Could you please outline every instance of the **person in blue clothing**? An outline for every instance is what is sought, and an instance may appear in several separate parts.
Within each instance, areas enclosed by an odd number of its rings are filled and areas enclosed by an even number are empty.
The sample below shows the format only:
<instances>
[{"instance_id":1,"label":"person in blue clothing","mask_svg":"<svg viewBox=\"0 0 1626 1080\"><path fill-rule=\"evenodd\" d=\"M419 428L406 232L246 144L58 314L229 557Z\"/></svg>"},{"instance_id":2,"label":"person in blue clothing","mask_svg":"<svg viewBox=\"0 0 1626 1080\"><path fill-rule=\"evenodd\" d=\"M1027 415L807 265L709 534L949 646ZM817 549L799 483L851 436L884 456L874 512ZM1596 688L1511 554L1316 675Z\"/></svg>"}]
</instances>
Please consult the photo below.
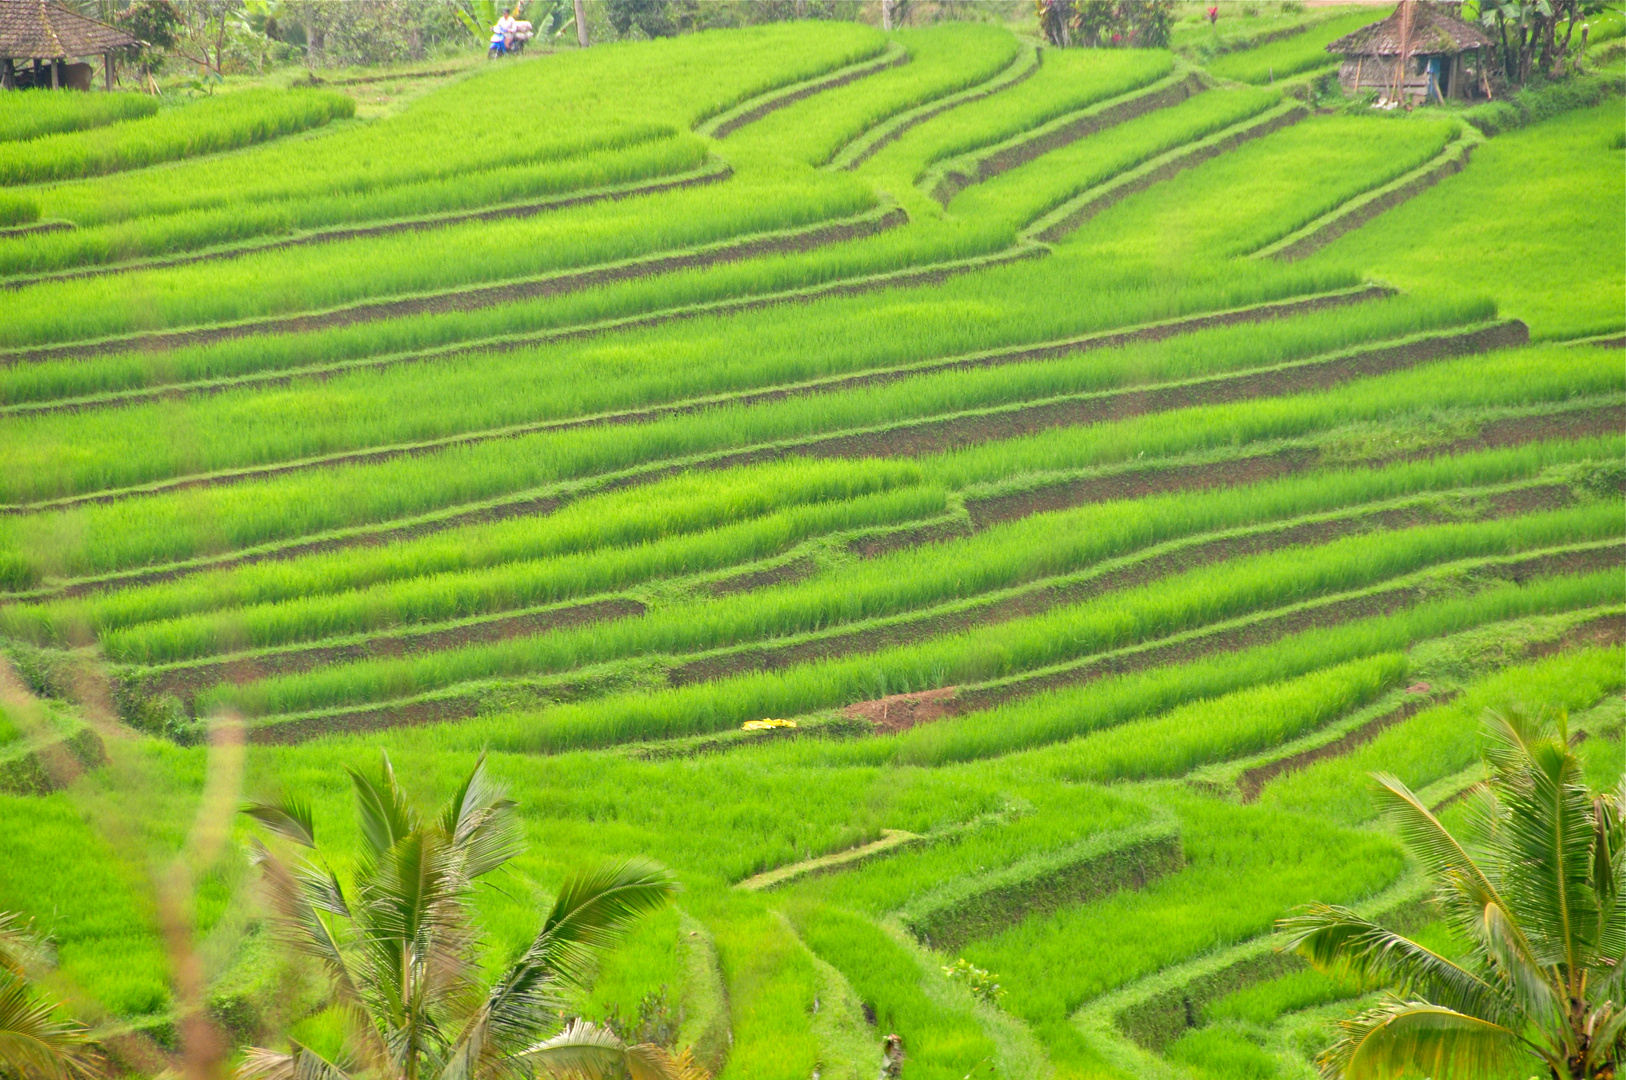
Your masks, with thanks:
<instances>
[{"instance_id":1,"label":"person in blue clothing","mask_svg":"<svg viewBox=\"0 0 1626 1080\"><path fill-rule=\"evenodd\" d=\"M518 22L510 12L505 12L493 27L490 42L489 58L495 58L507 54L518 30Z\"/></svg>"}]
</instances>

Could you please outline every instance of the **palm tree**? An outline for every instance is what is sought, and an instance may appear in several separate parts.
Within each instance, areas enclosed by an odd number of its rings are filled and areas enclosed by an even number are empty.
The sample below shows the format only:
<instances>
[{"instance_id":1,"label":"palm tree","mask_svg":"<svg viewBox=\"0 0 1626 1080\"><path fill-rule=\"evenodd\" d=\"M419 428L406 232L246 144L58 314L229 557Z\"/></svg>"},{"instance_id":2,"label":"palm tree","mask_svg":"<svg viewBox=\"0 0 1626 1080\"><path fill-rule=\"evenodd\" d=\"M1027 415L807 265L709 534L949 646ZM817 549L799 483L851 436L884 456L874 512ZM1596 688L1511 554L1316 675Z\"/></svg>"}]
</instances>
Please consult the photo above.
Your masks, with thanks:
<instances>
[{"instance_id":1,"label":"palm tree","mask_svg":"<svg viewBox=\"0 0 1626 1080\"><path fill-rule=\"evenodd\" d=\"M75 1022L54 1017L59 1005L38 998L28 982L28 969L44 961L47 955L43 942L17 913L0 912L0 1076L37 1080L70 1080L94 1075L99 1061L89 1044L86 1029Z\"/></svg>"},{"instance_id":2,"label":"palm tree","mask_svg":"<svg viewBox=\"0 0 1626 1080\"><path fill-rule=\"evenodd\" d=\"M250 1049L240 1075L261 1080L512 1080L536 1074L591 1080L630 1073L634 1080L692 1080L705 1072L651 1044L626 1045L611 1030L578 1020L559 1026L571 992L582 987L593 958L615 944L632 921L669 901L677 886L666 870L642 858L611 863L568 879L534 939L493 985L478 980L478 940L470 905L475 881L502 866L522 850L513 801L486 775L484 756L438 816L425 821L410 808L386 756L376 780L349 769L357 799L363 844L346 884L317 850L310 804L297 798L245 806L245 814L310 852L291 867L255 839L252 855L261 868L275 927L288 946L323 967L335 1002L348 1016L350 1037L345 1054L333 1061L297 1043L287 1053Z\"/></svg>"},{"instance_id":3,"label":"palm tree","mask_svg":"<svg viewBox=\"0 0 1626 1080\"><path fill-rule=\"evenodd\" d=\"M1343 908L1319 904L1282 922L1288 943L1319 969L1340 971L1393 988L1392 998L1341 1024L1341 1037L1318 1061L1324 1077L1346 1080L1393 1076L1408 1068L1437 1079L1492 1076L1538 1063L1548 1076L1565 1080L1614 1080L1626 1050L1626 906L1620 899L1626 880L1626 783L1609 796L1589 792L1563 722L1488 713L1486 759L1490 778L1474 804L1475 844L1460 842L1396 777L1377 775L1379 797L1406 841L1436 881L1435 903L1467 953L1460 964Z\"/></svg>"}]
</instances>

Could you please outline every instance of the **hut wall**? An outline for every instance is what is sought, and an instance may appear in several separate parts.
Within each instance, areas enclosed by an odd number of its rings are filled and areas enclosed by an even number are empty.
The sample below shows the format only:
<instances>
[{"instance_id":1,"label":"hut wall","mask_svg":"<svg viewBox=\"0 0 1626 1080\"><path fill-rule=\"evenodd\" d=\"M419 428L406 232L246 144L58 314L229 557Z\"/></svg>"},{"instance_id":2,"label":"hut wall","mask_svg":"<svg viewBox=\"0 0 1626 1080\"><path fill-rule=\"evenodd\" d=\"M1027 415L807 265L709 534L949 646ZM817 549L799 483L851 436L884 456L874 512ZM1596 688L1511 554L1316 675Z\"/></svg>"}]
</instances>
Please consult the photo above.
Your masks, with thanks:
<instances>
[{"instance_id":1,"label":"hut wall","mask_svg":"<svg viewBox=\"0 0 1626 1080\"><path fill-rule=\"evenodd\" d=\"M1369 56L1363 57L1348 56L1342 63L1339 73L1339 82L1346 93L1357 92L1357 78L1360 91L1380 91L1394 83L1394 58Z\"/></svg>"}]
</instances>

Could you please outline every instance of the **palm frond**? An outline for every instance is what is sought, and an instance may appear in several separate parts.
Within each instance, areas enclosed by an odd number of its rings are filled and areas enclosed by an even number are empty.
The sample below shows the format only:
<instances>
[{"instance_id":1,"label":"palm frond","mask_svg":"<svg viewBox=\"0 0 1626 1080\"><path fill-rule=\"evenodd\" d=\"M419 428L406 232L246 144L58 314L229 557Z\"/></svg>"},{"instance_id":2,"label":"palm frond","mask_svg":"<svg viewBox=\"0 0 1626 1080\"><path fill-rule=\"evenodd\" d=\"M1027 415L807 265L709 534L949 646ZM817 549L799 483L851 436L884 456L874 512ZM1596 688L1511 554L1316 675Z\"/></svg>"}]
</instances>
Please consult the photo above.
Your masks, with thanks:
<instances>
[{"instance_id":1,"label":"palm frond","mask_svg":"<svg viewBox=\"0 0 1626 1080\"><path fill-rule=\"evenodd\" d=\"M240 1080L350 1080L350 1073L342 1066L330 1061L306 1047L294 1042L290 1053L282 1053L258 1047L249 1047L244 1053L244 1058L236 1071Z\"/></svg>"},{"instance_id":2,"label":"palm frond","mask_svg":"<svg viewBox=\"0 0 1626 1080\"><path fill-rule=\"evenodd\" d=\"M1545 1032L1559 1031L1565 1027L1564 1010L1564 986L1555 987L1548 979L1548 969L1543 969L1529 952L1527 943L1505 910L1493 904L1484 909L1482 935L1498 981L1518 1004L1522 1014Z\"/></svg>"},{"instance_id":3,"label":"palm frond","mask_svg":"<svg viewBox=\"0 0 1626 1080\"><path fill-rule=\"evenodd\" d=\"M1457 839L1404 783L1390 774L1378 773L1372 775L1378 786L1375 793L1382 810L1409 849L1421 862L1428 873L1443 885L1436 898L1454 928L1470 937L1477 935L1482 914L1488 905L1502 906L1502 900L1493 881Z\"/></svg>"},{"instance_id":4,"label":"palm frond","mask_svg":"<svg viewBox=\"0 0 1626 1080\"><path fill-rule=\"evenodd\" d=\"M1517 1017L1517 1005L1497 986L1428 949L1343 907L1317 904L1278 922L1277 928L1287 936L1282 948L1298 952L1319 969L1346 973L1364 982L1397 987L1402 994L1420 994L1440 1004L1495 1022L1510 1021Z\"/></svg>"},{"instance_id":5,"label":"palm frond","mask_svg":"<svg viewBox=\"0 0 1626 1080\"><path fill-rule=\"evenodd\" d=\"M291 793L272 803L246 803L240 811L272 831L306 848L314 848L316 843L314 832L313 814L310 800Z\"/></svg>"},{"instance_id":6,"label":"palm frond","mask_svg":"<svg viewBox=\"0 0 1626 1080\"><path fill-rule=\"evenodd\" d=\"M620 1075L624 1069L636 1080L683 1080L668 1054L650 1043L629 1048L613 1031L578 1019L573 1021L560 1033L523 1051L517 1058L523 1065L558 1080L604 1080Z\"/></svg>"},{"instance_id":7,"label":"palm frond","mask_svg":"<svg viewBox=\"0 0 1626 1080\"><path fill-rule=\"evenodd\" d=\"M1317 1062L1327 1080L1385 1080L1404 1073L1432 1076L1436 1080L1478 1080L1498 1073L1532 1057L1533 1051L1510 1029L1425 1002L1393 1001L1341 1023L1342 1037Z\"/></svg>"},{"instance_id":8,"label":"palm frond","mask_svg":"<svg viewBox=\"0 0 1626 1080\"><path fill-rule=\"evenodd\" d=\"M581 981L585 964L597 953L615 944L634 920L663 906L678 892L678 883L665 868L650 860L637 858L606 862L596 869L572 876L563 885L535 941L522 961L548 970L553 977L575 985Z\"/></svg>"},{"instance_id":9,"label":"palm frond","mask_svg":"<svg viewBox=\"0 0 1626 1080\"><path fill-rule=\"evenodd\" d=\"M416 824L415 816L397 782L388 755L383 754L379 779L376 783L354 768L347 768L355 791L362 832L372 859L379 858L399 841L414 831Z\"/></svg>"},{"instance_id":10,"label":"palm frond","mask_svg":"<svg viewBox=\"0 0 1626 1080\"><path fill-rule=\"evenodd\" d=\"M1499 765L1491 780L1503 810L1499 841L1505 848L1503 875L1507 909L1531 941L1531 951L1541 965L1562 964L1573 981L1589 966L1597 943L1601 912L1592 886L1594 828L1591 799L1579 761L1561 738L1541 737L1551 729L1518 714L1491 714L1489 720Z\"/></svg>"},{"instance_id":11,"label":"palm frond","mask_svg":"<svg viewBox=\"0 0 1626 1080\"><path fill-rule=\"evenodd\" d=\"M96 1075L101 1061L90 1044L85 1028L75 1022L54 1018L55 1006L35 996L21 975L10 972L0 972L0 1075L14 1075L30 1080L69 1080Z\"/></svg>"},{"instance_id":12,"label":"palm frond","mask_svg":"<svg viewBox=\"0 0 1626 1080\"><path fill-rule=\"evenodd\" d=\"M470 879L481 877L515 857L523 848L523 830L514 816L515 802L507 797L504 789L490 778L486 769L486 755L482 753L472 771L442 813L441 828L463 853L465 860L465 872Z\"/></svg>"},{"instance_id":13,"label":"palm frond","mask_svg":"<svg viewBox=\"0 0 1626 1080\"><path fill-rule=\"evenodd\" d=\"M15 912L0 912L0 972L10 972L19 976L26 975L29 970L47 966L51 963L51 952L46 942L33 929L32 921Z\"/></svg>"}]
</instances>

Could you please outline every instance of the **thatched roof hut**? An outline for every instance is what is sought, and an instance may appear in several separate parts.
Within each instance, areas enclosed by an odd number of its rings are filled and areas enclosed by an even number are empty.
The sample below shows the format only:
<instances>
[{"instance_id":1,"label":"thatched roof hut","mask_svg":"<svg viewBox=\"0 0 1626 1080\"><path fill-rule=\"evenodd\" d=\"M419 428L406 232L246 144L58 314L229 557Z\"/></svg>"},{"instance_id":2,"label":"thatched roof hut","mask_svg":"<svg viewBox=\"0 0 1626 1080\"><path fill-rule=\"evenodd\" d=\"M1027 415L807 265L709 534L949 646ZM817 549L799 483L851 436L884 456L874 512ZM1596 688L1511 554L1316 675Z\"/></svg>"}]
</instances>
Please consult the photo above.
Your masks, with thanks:
<instances>
[{"instance_id":1,"label":"thatched roof hut","mask_svg":"<svg viewBox=\"0 0 1626 1080\"><path fill-rule=\"evenodd\" d=\"M0 85L7 89L30 85L59 87L72 84L89 89L89 65L70 63L77 58L102 56L106 65L106 88L112 89L114 50L140 43L136 38L120 29L43 0L0 0ZM33 72L18 72L17 60L33 61Z\"/></svg>"},{"instance_id":2,"label":"thatched roof hut","mask_svg":"<svg viewBox=\"0 0 1626 1080\"><path fill-rule=\"evenodd\" d=\"M1424 101L1467 96L1472 89L1465 75L1464 56L1480 67L1481 51L1491 49L1493 42L1480 29L1449 14L1441 5L1414 1L1404 84L1409 94ZM1326 51L1344 56L1339 80L1348 92L1392 86L1402 47L1402 4L1388 17L1329 43Z\"/></svg>"}]
</instances>

